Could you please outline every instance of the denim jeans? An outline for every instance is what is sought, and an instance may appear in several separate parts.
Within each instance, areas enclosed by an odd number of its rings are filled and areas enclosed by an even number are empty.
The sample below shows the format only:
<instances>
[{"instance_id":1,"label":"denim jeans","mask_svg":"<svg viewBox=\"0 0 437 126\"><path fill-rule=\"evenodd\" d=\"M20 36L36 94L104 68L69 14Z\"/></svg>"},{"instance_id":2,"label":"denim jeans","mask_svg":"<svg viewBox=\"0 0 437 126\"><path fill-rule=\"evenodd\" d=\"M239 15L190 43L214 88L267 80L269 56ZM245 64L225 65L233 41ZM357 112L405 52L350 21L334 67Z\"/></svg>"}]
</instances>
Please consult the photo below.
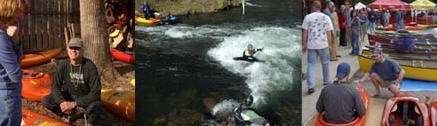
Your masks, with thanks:
<instances>
[{"instance_id":1,"label":"denim jeans","mask_svg":"<svg viewBox=\"0 0 437 126\"><path fill-rule=\"evenodd\" d=\"M319 55L321 61L323 72L323 84L328 84L329 82L329 70L330 54L328 46L327 48L321 49L308 49L307 64L307 87L310 88L314 88L315 86L315 79L316 73L315 71L316 59ZM317 73L319 73L318 71Z\"/></svg>"},{"instance_id":2,"label":"denim jeans","mask_svg":"<svg viewBox=\"0 0 437 126\"><path fill-rule=\"evenodd\" d=\"M21 102L21 96L0 96L0 126L20 126L22 118L21 109L22 100Z\"/></svg>"},{"instance_id":3,"label":"denim jeans","mask_svg":"<svg viewBox=\"0 0 437 126\"><path fill-rule=\"evenodd\" d=\"M359 39L360 33L354 32L354 34L353 32L351 36L352 52L350 53L357 55L359 55L360 48L360 44Z\"/></svg>"},{"instance_id":4,"label":"denim jeans","mask_svg":"<svg viewBox=\"0 0 437 126\"><path fill-rule=\"evenodd\" d=\"M376 30L376 23L374 22L370 22L370 32L371 34L375 34Z\"/></svg>"}]
</instances>

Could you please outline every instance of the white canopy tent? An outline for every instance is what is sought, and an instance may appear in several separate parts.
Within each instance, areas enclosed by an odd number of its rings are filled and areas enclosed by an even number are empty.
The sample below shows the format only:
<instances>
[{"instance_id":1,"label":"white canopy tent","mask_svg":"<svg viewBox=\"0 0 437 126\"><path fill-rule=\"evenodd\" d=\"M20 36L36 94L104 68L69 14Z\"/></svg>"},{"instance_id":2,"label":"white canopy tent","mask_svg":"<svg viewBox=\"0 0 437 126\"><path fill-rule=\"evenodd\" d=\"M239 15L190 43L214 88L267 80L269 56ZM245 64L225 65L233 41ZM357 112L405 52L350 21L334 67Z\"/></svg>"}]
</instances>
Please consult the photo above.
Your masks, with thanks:
<instances>
[{"instance_id":1,"label":"white canopy tent","mask_svg":"<svg viewBox=\"0 0 437 126\"><path fill-rule=\"evenodd\" d=\"M365 6L367 5L362 4L364 3L358 2L354 7L354 8L359 10L367 7Z\"/></svg>"}]
</instances>

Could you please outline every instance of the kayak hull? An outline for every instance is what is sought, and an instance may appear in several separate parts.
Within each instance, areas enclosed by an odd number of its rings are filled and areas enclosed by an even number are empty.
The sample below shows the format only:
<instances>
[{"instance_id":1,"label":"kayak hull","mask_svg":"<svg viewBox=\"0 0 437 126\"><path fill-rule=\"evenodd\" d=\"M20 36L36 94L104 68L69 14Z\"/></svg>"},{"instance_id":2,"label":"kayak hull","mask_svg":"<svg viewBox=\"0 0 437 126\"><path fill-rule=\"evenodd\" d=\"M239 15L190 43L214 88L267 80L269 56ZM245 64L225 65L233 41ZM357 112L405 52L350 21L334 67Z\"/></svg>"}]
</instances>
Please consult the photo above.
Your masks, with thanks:
<instances>
[{"instance_id":1,"label":"kayak hull","mask_svg":"<svg viewBox=\"0 0 437 126\"><path fill-rule=\"evenodd\" d=\"M45 96L50 94L51 90L51 85L52 81L50 75L46 73L41 73L31 70L23 70L23 74L26 75L32 74L37 76L33 76L29 77L23 76L22 81L23 86L22 89L22 96L27 99L29 99L35 101L41 101L41 99Z\"/></svg>"},{"instance_id":2,"label":"kayak hull","mask_svg":"<svg viewBox=\"0 0 437 126\"><path fill-rule=\"evenodd\" d=\"M407 118L416 118L421 117L422 119L423 126L430 126L430 122L428 112L426 105L420 102L419 99L411 95L403 95L399 96L393 97L387 100L384 108L382 117L381 122L381 126L390 126L390 118L392 118L393 119L391 121L393 125L399 125L403 122L402 119L402 112L405 112L406 109L408 112ZM414 120L416 125L419 121L415 120ZM408 104L408 107L405 107L406 104ZM414 108L411 106L414 105Z\"/></svg>"},{"instance_id":3,"label":"kayak hull","mask_svg":"<svg viewBox=\"0 0 437 126\"><path fill-rule=\"evenodd\" d=\"M62 52L62 49L58 48L57 49L53 49L40 52L37 53L27 54L24 55L20 65L22 67L29 67L33 66L50 61L51 59L55 57Z\"/></svg>"},{"instance_id":4,"label":"kayak hull","mask_svg":"<svg viewBox=\"0 0 437 126\"><path fill-rule=\"evenodd\" d=\"M24 122L25 126L71 126L67 124L60 121L47 116L42 115L31 110L24 108L22 108L22 119Z\"/></svg>"},{"instance_id":5,"label":"kayak hull","mask_svg":"<svg viewBox=\"0 0 437 126\"><path fill-rule=\"evenodd\" d=\"M114 59L130 64L133 64L134 66L135 62L135 56L133 54L129 54L118 50L116 49L111 48L110 51L111 54Z\"/></svg>"},{"instance_id":6,"label":"kayak hull","mask_svg":"<svg viewBox=\"0 0 437 126\"><path fill-rule=\"evenodd\" d=\"M101 93L101 100L105 108L110 111L130 121L135 121L135 91L120 91L109 89L103 89Z\"/></svg>"}]
</instances>

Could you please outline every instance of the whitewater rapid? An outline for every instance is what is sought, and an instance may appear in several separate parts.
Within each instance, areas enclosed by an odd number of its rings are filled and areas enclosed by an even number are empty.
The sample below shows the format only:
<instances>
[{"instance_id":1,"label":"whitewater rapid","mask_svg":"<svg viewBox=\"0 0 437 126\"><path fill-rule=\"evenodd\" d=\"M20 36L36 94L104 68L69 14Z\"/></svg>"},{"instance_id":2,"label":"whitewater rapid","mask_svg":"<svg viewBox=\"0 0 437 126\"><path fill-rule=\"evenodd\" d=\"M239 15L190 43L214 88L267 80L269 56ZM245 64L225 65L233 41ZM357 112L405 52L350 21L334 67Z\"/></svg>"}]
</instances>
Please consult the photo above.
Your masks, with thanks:
<instances>
[{"instance_id":1,"label":"whitewater rapid","mask_svg":"<svg viewBox=\"0 0 437 126\"><path fill-rule=\"evenodd\" d=\"M210 49L207 54L214 59L231 72L241 75L247 78L246 83L251 92L250 94L254 97L254 106L266 104L269 94L284 91L289 91L293 88L292 83L293 78L292 75L293 67L291 60L295 57L300 57L301 39L300 40L301 33L298 28L291 28L282 26L268 25L258 25L254 24L248 25L238 24L232 25L226 24L224 25L203 25L199 26L179 25L168 26L148 27L136 27L136 30L142 32L147 32L148 34L157 36L154 41L158 41L161 39L170 38L183 40L188 39L211 38L221 42L217 46ZM257 48L264 48L262 52L255 53L255 57L266 62L258 62L252 63L241 61L236 61L232 58L241 56L245 48L248 44L252 44ZM140 46L146 41L139 41Z\"/></svg>"}]
</instances>

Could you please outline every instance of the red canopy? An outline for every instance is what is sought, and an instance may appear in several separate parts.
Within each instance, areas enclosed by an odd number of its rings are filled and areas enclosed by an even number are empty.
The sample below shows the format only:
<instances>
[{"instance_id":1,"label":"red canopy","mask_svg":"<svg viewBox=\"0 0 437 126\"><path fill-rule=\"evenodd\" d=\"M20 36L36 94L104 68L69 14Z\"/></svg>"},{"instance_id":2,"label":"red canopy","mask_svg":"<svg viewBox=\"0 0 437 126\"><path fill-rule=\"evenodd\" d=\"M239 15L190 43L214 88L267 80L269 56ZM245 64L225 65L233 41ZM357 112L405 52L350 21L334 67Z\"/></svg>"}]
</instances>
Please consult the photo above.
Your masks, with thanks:
<instances>
[{"instance_id":1,"label":"red canopy","mask_svg":"<svg viewBox=\"0 0 437 126\"><path fill-rule=\"evenodd\" d=\"M404 10L411 9L411 6L407 3L403 2L399 0L378 0L368 5L368 7L370 7L378 9L399 9Z\"/></svg>"}]
</instances>

